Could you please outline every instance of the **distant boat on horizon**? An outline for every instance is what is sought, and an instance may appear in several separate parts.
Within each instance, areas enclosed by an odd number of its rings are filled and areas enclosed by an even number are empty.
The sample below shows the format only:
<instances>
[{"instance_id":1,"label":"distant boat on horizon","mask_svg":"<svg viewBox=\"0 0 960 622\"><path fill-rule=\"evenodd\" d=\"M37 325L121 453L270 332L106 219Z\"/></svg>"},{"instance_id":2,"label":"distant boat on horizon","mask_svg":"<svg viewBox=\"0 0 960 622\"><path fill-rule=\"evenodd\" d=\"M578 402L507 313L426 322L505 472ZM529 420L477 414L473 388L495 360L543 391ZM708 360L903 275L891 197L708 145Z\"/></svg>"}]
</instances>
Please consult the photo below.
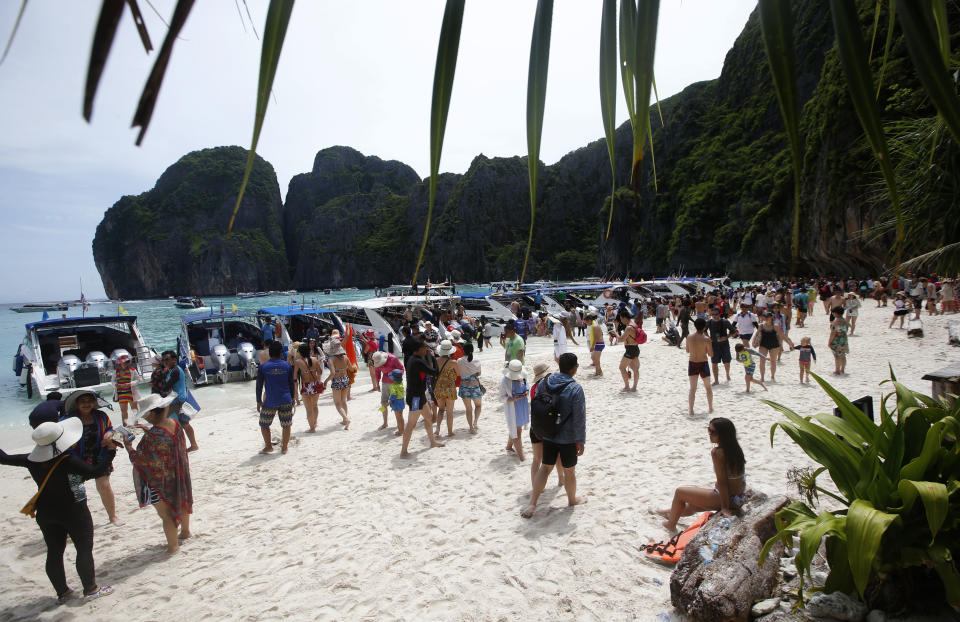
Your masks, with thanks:
<instances>
[{"instance_id":1,"label":"distant boat on horizon","mask_svg":"<svg viewBox=\"0 0 960 622\"><path fill-rule=\"evenodd\" d=\"M28 303L15 307L11 307L11 310L18 313L25 313L51 311L57 312L68 311L69 309L69 304L65 302L58 303L54 302L46 302L44 303Z\"/></svg>"}]
</instances>

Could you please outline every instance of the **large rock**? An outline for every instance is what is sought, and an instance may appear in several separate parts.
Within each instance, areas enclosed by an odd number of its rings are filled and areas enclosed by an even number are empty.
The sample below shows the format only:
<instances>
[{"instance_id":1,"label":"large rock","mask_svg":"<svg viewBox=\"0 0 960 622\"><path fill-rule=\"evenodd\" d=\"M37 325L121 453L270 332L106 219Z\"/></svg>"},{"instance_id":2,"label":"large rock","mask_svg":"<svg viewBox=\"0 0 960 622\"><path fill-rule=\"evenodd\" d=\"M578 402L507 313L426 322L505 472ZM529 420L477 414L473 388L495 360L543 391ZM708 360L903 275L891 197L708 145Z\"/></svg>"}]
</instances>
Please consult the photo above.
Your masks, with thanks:
<instances>
[{"instance_id":1,"label":"large rock","mask_svg":"<svg viewBox=\"0 0 960 622\"><path fill-rule=\"evenodd\" d=\"M185 155L162 174L153 189L139 195L123 197L107 211L97 229L93 244L93 256L107 295L112 298L155 298L173 295L232 295L240 291L272 290L286 287L290 278L282 231L282 206L278 182L273 167L260 157L256 157L246 190L229 237L226 233L249 153L246 149L234 146L201 150Z\"/></svg>"},{"instance_id":2,"label":"large rock","mask_svg":"<svg viewBox=\"0 0 960 622\"><path fill-rule=\"evenodd\" d=\"M759 554L765 542L776 533L774 513L789 503L785 496L754 495L743 507L743 517L733 521L725 530L719 513L712 517L688 544L670 579L671 598L673 605L695 622L720 622L746 619L754 603L773 596L778 580L779 567L778 560L784 550L781 543L776 543L763 567L758 565ZM703 547L710 548L711 539L718 546L712 561L705 563L700 551Z\"/></svg>"}]
</instances>

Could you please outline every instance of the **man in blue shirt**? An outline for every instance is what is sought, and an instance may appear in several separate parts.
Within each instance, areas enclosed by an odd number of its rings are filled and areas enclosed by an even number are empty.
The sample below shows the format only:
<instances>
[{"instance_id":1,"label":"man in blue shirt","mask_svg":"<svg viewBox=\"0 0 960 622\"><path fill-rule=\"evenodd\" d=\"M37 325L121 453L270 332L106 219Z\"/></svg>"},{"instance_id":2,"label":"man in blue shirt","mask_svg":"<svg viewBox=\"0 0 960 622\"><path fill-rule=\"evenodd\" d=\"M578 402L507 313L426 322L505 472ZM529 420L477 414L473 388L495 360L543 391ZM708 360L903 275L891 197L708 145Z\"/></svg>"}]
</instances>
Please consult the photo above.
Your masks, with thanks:
<instances>
[{"instance_id":1,"label":"man in blue shirt","mask_svg":"<svg viewBox=\"0 0 960 622\"><path fill-rule=\"evenodd\" d=\"M271 339L271 340L275 338L275 330L273 325L268 319L262 327L263 337L264 340Z\"/></svg>"},{"instance_id":2,"label":"man in blue shirt","mask_svg":"<svg viewBox=\"0 0 960 622\"><path fill-rule=\"evenodd\" d=\"M542 463L534 478L532 492L528 506L522 511L521 516L529 519L535 511L537 502L559 457L564 473L564 484L570 506L585 503L585 499L576 495L576 480L575 469L578 459L584 452L585 436L585 396L582 386L572 378L578 370L578 363L576 355L572 353L564 353L558 358L559 373L551 374L538 383L537 391L548 390L558 402L557 412L560 416L560 426L554 438L541 438L543 449Z\"/></svg>"},{"instance_id":3,"label":"man in blue shirt","mask_svg":"<svg viewBox=\"0 0 960 622\"><path fill-rule=\"evenodd\" d=\"M286 455L290 436L293 413L293 396L296 395L294 384L294 375L292 366L282 359L283 349L279 342L275 341L269 345L270 359L259 367L256 384L257 407L260 414L259 423L265 445L261 452L265 454L273 452L270 428L275 416L279 418L282 431L281 452Z\"/></svg>"}]
</instances>

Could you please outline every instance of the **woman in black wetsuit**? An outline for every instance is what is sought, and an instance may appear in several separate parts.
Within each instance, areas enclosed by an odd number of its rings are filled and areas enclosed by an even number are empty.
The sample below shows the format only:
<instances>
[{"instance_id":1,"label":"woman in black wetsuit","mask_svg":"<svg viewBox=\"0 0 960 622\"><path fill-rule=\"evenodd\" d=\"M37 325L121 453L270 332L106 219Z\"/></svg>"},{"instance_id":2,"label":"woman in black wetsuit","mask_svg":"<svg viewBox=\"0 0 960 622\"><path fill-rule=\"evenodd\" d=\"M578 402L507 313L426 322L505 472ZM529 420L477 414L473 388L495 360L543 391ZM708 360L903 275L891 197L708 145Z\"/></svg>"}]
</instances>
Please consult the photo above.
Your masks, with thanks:
<instances>
[{"instance_id":1,"label":"woman in black wetsuit","mask_svg":"<svg viewBox=\"0 0 960 622\"><path fill-rule=\"evenodd\" d=\"M110 464L91 465L67 452L83 435L83 423L77 418L71 418L59 423L46 421L34 430L32 437L37 444L30 454L7 455L0 449L0 464L27 468L39 488L49 476L35 503L36 521L42 532L47 548L46 573L56 591L58 602L63 604L74 592L67 584L63 561L68 534L76 547L76 568L82 582L85 601L111 594L113 590L110 586L99 587L96 582L93 554L94 532L92 519L87 504L83 479L104 475Z\"/></svg>"}]
</instances>

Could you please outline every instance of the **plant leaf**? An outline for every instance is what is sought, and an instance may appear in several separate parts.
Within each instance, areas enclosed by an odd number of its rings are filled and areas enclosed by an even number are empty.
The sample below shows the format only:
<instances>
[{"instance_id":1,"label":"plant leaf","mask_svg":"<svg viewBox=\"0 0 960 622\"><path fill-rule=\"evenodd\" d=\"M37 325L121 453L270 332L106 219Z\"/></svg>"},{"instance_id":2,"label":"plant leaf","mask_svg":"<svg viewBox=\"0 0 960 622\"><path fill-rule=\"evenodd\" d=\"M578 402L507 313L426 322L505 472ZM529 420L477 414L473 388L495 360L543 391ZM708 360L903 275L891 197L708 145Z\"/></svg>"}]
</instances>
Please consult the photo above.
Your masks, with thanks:
<instances>
[{"instance_id":1,"label":"plant leaf","mask_svg":"<svg viewBox=\"0 0 960 622\"><path fill-rule=\"evenodd\" d=\"M614 206L614 195L616 188L615 149L617 78L617 39L616 4L615 0L604 0L602 8L599 68L599 81L601 114L611 171L611 179L612 183L610 208L605 239L608 239L611 231Z\"/></svg>"},{"instance_id":2,"label":"plant leaf","mask_svg":"<svg viewBox=\"0 0 960 622\"><path fill-rule=\"evenodd\" d=\"M83 105L83 116L88 123L92 115L93 103L100 79L115 36L117 26L122 15L125 0L103 0L93 40L88 66Z\"/></svg>"},{"instance_id":3,"label":"plant leaf","mask_svg":"<svg viewBox=\"0 0 960 622\"><path fill-rule=\"evenodd\" d=\"M129 7L136 27L142 43L146 52L149 53L153 48L143 17L136 0L126 0Z\"/></svg>"},{"instance_id":4,"label":"plant leaf","mask_svg":"<svg viewBox=\"0 0 960 622\"><path fill-rule=\"evenodd\" d=\"M294 5L294 0L271 0L267 12L262 43L256 106L252 140L241 184L228 226L226 236L230 235L254 163L258 141L263 124L287 28ZM173 23L163 46L182 26L174 28L177 24L177 14L175 13Z\"/></svg>"},{"instance_id":5,"label":"plant leaf","mask_svg":"<svg viewBox=\"0 0 960 622\"><path fill-rule=\"evenodd\" d=\"M170 26L150 74L145 85L132 123L132 127L141 127L136 143L139 147L149 125L152 114L172 51L174 43L187 18L195 0L178 0Z\"/></svg>"},{"instance_id":6,"label":"plant leaf","mask_svg":"<svg viewBox=\"0 0 960 622\"><path fill-rule=\"evenodd\" d=\"M459 44L465 4L465 0L447 0L439 40L432 95L430 135L430 175L428 213L422 242L411 284L416 284L419 271L427 243L435 200L440 161L457 61Z\"/></svg>"},{"instance_id":7,"label":"plant leaf","mask_svg":"<svg viewBox=\"0 0 960 622\"><path fill-rule=\"evenodd\" d=\"M947 602L954 608L960 608L960 575L955 558L947 547L941 545L932 547L929 549L929 557L943 584Z\"/></svg>"},{"instance_id":8,"label":"plant leaf","mask_svg":"<svg viewBox=\"0 0 960 622\"><path fill-rule=\"evenodd\" d=\"M882 172L897 219L897 230L895 251L896 263L901 263L904 235L904 224L895 177L887 146L877 103L874 97L872 77L866 58L856 5L848 0L829 0L840 60L847 82L847 89L856 112ZM900 2L901 7L912 2Z\"/></svg>"},{"instance_id":9,"label":"plant leaf","mask_svg":"<svg viewBox=\"0 0 960 622\"><path fill-rule=\"evenodd\" d=\"M794 179L794 202L791 246L792 260L792 274L796 273L799 256L800 199L800 187L802 172L802 156L799 129L799 109L793 37L793 21L790 6L790 0L761 0L758 5L763 39L773 82L789 142Z\"/></svg>"},{"instance_id":10,"label":"plant leaf","mask_svg":"<svg viewBox=\"0 0 960 622\"><path fill-rule=\"evenodd\" d=\"M943 121L949 129L955 143L960 144L960 99L957 95L955 85L943 61L941 38L933 29L941 29L935 22L934 12L930 2L899 2L896 8L908 50L918 77L931 101L937 109Z\"/></svg>"},{"instance_id":11,"label":"plant leaf","mask_svg":"<svg viewBox=\"0 0 960 622\"><path fill-rule=\"evenodd\" d=\"M530 225L523 267L521 272L520 283L524 280L530 253L534 228L539 155L543 124L552 22L553 0L538 0L533 29L528 74L527 106L526 110L530 204Z\"/></svg>"},{"instance_id":12,"label":"plant leaf","mask_svg":"<svg viewBox=\"0 0 960 622\"><path fill-rule=\"evenodd\" d=\"M0 56L0 63L1 65L6 58L18 29L25 9L27 4L27 0L22 0L22 2L15 21L14 25L3 52L2 56Z\"/></svg>"},{"instance_id":13,"label":"plant leaf","mask_svg":"<svg viewBox=\"0 0 960 622\"><path fill-rule=\"evenodd\" d=\"M638 0L634 32L635 39L632 71L634 81L635 109L640 125L634 129L633 161L631 176L634 192L638 191L640 171L649 123L650 96L652 88L654 63L660 4L659 0Z\"/></svg>"},{"instance_id":14,"label":"plant leaf","mask_svg":"<svg viewBox=\"0 0 960 622\"><path fill-rule=\"evenodd\" d=\"M894 20L895 12L896 0L889 0L888 19L888 25L886 38L884 46L884 50L877 87L876 96L878 100L882 86L883 78L894 36L895 18ZM881 3L877 2L877 10L879 11Z\"/></svg>"},{"instance_id":15,"label":"plant leaf","mask_svg":"<svg viewBox=\"0 0 960 622\"><path fill-rule=\"evenodd\" d=\"M922 449L919 455L902 467L900 471L900 476L901 480L911 480L922 481L929 466L933 463L941 449L941 442L944 425L942 421L932 424L927 430Z\"/></svg>"},{"instance_id":16,"label":"plant leaf","mask_svg":"<svg viewBox=\"0 0 960 622\"><path fill-rule=\"evenodd\" d=\"M940 482L918 481L901 479L898 485L898 490L903 500L906 513L911 508L918 495L923 503L931 537L930 544L932 545L937 534L947 517L949 501L946 485Z\"/></svg>"},{"instance_id":17,"label":"plant leaf","mask_svg":"<svg viewBox=\"0 0 960 622\"><path fill-rule=\"evenodd\" d=\"M849 552L849 564L858 593L862 596L869 580L874 561L877 555L883 535L891 523L898 519L897 515L883 512L876 509L867 501L857 498L850 506L847 515L845 534Z\"/></svg>"},{"instance_id":18,"label":"plant leaf","mask_svg":"<svg viewBox=\"0 0 960 622\"><path fill-rule=\"evenodd\" d=\"M868 442L872 441L877 431L877 426L858 408L848 399L825 380L813 372L809 373L834 402L840 410L843 417L858 433L858 438L864 442Z\"/></svg>"}]
</instances>

